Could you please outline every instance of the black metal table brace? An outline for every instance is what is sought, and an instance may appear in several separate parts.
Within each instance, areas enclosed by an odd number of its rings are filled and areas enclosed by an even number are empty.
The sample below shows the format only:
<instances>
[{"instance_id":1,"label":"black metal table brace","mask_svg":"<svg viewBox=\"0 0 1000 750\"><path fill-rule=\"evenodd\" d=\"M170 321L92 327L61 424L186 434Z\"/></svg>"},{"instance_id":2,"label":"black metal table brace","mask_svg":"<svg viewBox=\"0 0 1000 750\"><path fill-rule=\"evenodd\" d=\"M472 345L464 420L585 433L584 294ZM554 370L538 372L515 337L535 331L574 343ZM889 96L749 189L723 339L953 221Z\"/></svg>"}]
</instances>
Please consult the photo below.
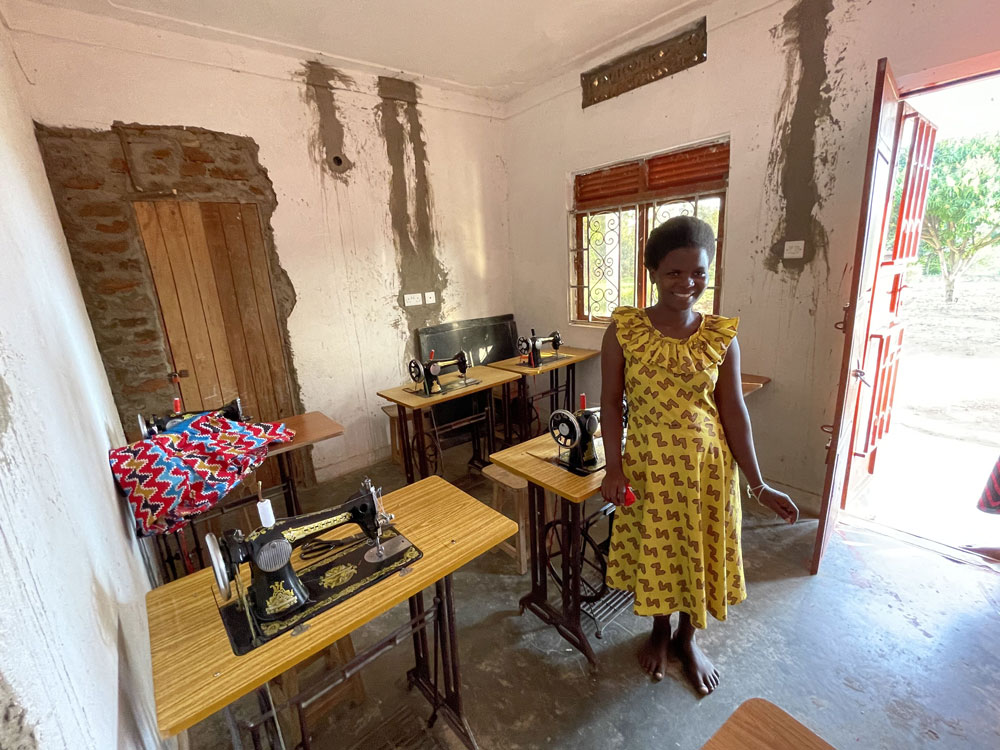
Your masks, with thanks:
<instances>
[{"instance_id":1,"label":"black metal table brace","mask_svg":"<svg viewBox=\"0 0 1000 750\"><path fill-rule=\"evenodd\" d=\"M229 706L224 711L229 727L234 750L243 750L241 730L249 731L255 750L262 750L265 735L270 749L284 747L277 721L278 713L294 707L303 739L292 750L311 750L313 746L305 719L305 708L408 638L412 639L416 665L407 672L409 688L416 687L430 703L433 709L427 724L432 727L438 716L442 716L466 747L470 750L479 749L463 711L452 580L450 574L435 583L435 595L430 609L426 609L422 591L409 598L410 621L359 654L343 667L332 671L322 680L293 696L279 706L274 706L266 684L257 690L262 715L251 721L236 721ZM433 654L430 649L427 630L433 624Z\"/></svg>"}]
</instances>

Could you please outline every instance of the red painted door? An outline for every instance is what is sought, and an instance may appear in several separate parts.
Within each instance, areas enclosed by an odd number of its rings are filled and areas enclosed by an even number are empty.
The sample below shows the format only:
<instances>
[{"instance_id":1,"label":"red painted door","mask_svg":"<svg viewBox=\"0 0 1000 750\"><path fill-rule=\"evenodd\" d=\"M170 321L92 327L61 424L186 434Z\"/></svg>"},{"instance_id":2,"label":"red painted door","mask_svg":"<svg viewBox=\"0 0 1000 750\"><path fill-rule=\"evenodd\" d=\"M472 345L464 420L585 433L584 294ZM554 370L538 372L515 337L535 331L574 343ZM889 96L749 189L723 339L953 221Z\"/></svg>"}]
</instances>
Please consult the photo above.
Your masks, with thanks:
<instances>
[{"instance_id":1,"label":"red painted door","mask_svg":"<svg viewBox=\"0 0 1000 750\"><path fill-rule=\"evenodd\" d=\"M863 368L871 387L861 387L854 457L866 459L868 473L873 474L879 444L889 430L904 334L902 311L908 269L916 260L925 210L936 135L936 127L905 104L895 171L893 197L887 222L887 233L874 283ZM840 507L845 507L847 497L845 492Z\"/></svg>"},{"instance_id":2,"label":"red painted door","mask_svg":"<svg viewBox=\"0 0 1000 750\"><path fill-rule=\"evenodd\" d=\"M872 297L883 246L895 163L903 112L897 85L885 58L877 66L869 142L869 150L864 179L858 236L850 297L844 308L844 320L836 326L845 334L842 364L837 395L835 416L827 452L827 468L818 529L810 572L817 573L841 504L853 455L859 402L859 389L866 379L862 364L868 339Z\"/></svg>"}]
</instances>

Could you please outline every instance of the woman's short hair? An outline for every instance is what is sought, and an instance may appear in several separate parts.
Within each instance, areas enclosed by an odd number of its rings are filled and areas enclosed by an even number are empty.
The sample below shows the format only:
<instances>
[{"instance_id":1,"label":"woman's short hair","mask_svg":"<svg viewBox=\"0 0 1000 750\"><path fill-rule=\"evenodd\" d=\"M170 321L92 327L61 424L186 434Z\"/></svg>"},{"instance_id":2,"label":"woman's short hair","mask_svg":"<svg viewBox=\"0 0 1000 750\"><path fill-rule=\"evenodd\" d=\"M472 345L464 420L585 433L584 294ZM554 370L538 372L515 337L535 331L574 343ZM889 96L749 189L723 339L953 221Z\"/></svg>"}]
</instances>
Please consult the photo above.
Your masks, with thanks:
<instances>
[{"instance_id":1,"label":"woman's short hair","mask_svg":"<svg viewBox=\"0 0 1000 750\"><path fill-rule=\"evenodd\" d=\"M647 269L654 271L658 268L664 257L671 251L682 248L693 248L704 249L708 254L710 260L714 257L716 240L714 232L710 225L704 221L690 216L678 216L670 219L657 227L650 233L645 246L644 263Z\"/></svg>"}]
</instances>

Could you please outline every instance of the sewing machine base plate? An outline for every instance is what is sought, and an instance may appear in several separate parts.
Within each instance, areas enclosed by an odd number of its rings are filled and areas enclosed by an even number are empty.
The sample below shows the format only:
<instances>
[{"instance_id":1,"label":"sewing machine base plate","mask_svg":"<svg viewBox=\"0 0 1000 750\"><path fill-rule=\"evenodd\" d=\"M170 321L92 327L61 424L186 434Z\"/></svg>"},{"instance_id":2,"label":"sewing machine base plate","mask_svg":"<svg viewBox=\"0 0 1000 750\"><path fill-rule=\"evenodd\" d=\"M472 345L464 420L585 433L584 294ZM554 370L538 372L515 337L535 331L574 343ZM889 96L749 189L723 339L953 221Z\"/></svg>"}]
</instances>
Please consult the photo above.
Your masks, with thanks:
<instances>
[{"instance_id":1,"label":"sewing machine base plate","mask_svg":"<svg viewBox=\"0 0 1000 750\"><path fill-rule=\"evenodd\" d=\"M557 465L579 476L586 476L595 473L604 469L606 465L606 460L603 442L600 438L595 440L595 446L596 461L592 466L584 467L574 466L571 460L571 450L560 449L554 461Z\"/></svg>"},{"instance_id":2,"label":"sewing machine base plate","mask_svg":"<svg viewBox=\"0 0 1000 750\"><path fill-rule=\"evenodd\" d=\"M252 616L248 618L243 602L239 600L222 605L219 610L233 650L236 655L244 654L291 629L307 623L310 618L373 585L379 581L402 570L422 557L422 552L390 526L383 534L385 555L380 561L368 552L374 549L363 539L332 551L319 560L298 568L296 572L310 594L310 602L284 619L262 622ZM250 619L254 620L252 633Z\"/></svg>"},{"instance_id":3,"label":"sewing machine base plate","mask_svg":"<svg viewBox=\"0 0 1000 750\"><path fill-rule=\"evenodd\" d=\"M438 396L470 386L477 385L483 382L479 379L470 379L464 380L460 379L442 386L440 390L427 394L421 386L410 389L403 389L410 393L427 398Z\"/></svg>"}]
</instances>

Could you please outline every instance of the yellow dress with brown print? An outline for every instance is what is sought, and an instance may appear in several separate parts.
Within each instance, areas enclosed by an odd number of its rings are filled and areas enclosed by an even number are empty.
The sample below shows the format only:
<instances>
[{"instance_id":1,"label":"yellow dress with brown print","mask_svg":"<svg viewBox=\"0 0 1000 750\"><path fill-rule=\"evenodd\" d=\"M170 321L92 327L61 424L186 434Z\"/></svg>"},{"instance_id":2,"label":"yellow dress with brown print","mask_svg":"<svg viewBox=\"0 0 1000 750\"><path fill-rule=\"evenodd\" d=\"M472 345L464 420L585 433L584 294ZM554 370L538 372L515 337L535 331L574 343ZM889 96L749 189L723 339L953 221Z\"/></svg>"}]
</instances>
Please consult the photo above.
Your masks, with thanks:
<instances>
[{"instance_id":1,"label":"yellow dress with brown print","mask_svg":"<svg viewBox=\"0 0 1000 750\"><path fill-rule=\"evenodd\" d=\"M737 331L738 319L705 314L696 332L686 339L669 338L655 329L644 310L621 306L612 315L625 359L625 393L630 412L623 460L624 473L636 496L634 505L616 509L607 568L608 585L635 593L635 613L641 615L664 615L679 611L688 613L695 627L705 628L708 614L722 621L726 618L727 606L746 599L740 540L741 507L736 464L724 436L714 397L719 368Z\"/></svg>"}]
</instances>

